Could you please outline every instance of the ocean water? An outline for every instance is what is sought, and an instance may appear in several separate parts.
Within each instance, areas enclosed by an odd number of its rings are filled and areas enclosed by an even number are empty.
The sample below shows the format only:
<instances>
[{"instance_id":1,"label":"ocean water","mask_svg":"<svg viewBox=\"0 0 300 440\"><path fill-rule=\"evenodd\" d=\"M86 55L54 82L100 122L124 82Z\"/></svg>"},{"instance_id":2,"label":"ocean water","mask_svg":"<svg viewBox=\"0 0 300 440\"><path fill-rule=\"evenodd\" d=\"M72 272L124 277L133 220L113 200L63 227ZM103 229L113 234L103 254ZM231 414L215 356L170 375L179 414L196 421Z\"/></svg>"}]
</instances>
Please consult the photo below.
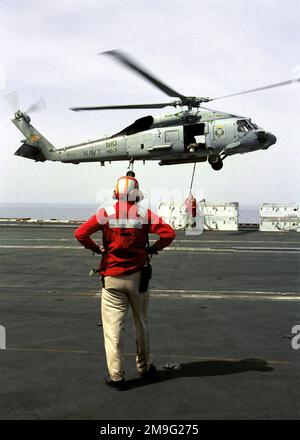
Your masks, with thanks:
<instances>
[{"instance_id":1,"label":"ocean water","mask_svg":"<svg viewBox=\"0 0 300 440\"><path fill-rule=\"evenodd\" d=\"M50 204L42 203L38 204L20 203L0 203L0 218L22 218L45 219L77 220L85 220L95 213L99 206L97 203L81 204ZM242 223L259 223L259 205L246 205L240 204L240 217L239 221Z\"/></svg>"},{"instance_id":2,"label":"ocean water","mask_svg":"<svg viewBox=\"0 0 300 440\"><path fill-rule=\"evenodd\" d=\"M6 217L11 218L26 218L41 219L82 220L86 219L94 213L95 213L98 207L97 203L93 204L51 204L43 203L37 204L22 203L18 204L14 203L0 203L0 218Z\"/></svg>"}]
</instances>

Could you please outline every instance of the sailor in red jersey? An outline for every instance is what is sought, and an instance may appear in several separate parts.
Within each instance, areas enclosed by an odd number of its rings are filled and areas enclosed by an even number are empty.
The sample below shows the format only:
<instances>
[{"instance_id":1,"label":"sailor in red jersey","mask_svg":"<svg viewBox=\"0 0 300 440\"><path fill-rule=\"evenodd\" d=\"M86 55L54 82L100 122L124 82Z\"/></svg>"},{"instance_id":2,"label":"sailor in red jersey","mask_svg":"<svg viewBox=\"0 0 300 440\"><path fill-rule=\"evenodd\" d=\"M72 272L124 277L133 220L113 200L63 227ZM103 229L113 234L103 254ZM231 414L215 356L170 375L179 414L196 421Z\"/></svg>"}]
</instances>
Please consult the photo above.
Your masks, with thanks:
<instances>
[{"instance_id":1,"label":"sailor in red jersey","mask_svg":"<svg viewBox=\"0 0 300 440\"><path fill-rule=\"evenodd\" d=\"M137 205L143 196L133 172L128 172L127 176L121 177L117 182L113 197L118 199L114 206L101 209L75 231L74 235L81 244L94 252L103 255L99 269L103 282L101 307L106 355L109 377L105 383L119 389L123 389L126 385L124 378L123 363L123 343L124 329L127 312L130 304L132 309L135 327L137 348L136 365L141 376L145 378L153 378L156 373L155 367L150 363L149 342L147 319L147 311L149 296L149 291L141 292L142 273L149 262L149 255L157 253L172 242L176 235L174 230L159 217L149 209L145 209ZM97 231L102 231L103 247L101 247L89 237ZM148 233L158 234L159 238L153 245L149 246Z\"/></svg>"}]
</instances>

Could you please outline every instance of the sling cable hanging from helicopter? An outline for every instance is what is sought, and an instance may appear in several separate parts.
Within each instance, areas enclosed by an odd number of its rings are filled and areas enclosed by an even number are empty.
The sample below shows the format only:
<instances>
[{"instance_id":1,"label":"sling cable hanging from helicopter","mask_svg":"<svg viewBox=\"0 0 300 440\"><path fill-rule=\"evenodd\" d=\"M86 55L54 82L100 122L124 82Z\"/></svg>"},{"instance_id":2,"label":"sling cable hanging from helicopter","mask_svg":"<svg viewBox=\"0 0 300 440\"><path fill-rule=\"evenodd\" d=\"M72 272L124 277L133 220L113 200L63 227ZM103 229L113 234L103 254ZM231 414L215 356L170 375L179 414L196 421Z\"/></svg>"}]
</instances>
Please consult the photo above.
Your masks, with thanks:
<instances>
[{"instance_id":1,"label":"sling cable hanging from helicopter","mask_svg":"<svg viewBox=\"0 0 300 440\"><path fill-rule=\"evenodd\" d=\"M192 194L192 190L195 172L196 167L196 163L195 161L193 168L192 176L190 186L188 198L186 199L184 203L185 211L193 218L197 217L196 216L197 204L196 200Z\"/></svg>"},{"instance_id":2,"label":"sling cable hanging from helicopter","mask_svg":"<svg viewBox=\"0 0 300 440\"><path fill-rule=\"evenodd\" d=\"M193 168L192 176L190 185L189 194L189 198L192 194L192 190L194 178L196 166L196 162L195 161Z\"/></svg>"}]
</instances>

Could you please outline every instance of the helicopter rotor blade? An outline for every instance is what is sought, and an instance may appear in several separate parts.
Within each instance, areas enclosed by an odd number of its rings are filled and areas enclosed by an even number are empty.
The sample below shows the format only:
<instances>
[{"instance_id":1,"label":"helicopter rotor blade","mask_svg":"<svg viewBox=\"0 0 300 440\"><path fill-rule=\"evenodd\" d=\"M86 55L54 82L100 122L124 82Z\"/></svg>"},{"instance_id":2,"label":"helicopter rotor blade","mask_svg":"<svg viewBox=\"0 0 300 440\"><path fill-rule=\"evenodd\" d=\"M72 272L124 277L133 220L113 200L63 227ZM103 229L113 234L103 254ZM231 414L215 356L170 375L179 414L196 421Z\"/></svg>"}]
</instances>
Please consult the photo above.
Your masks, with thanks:
<instances>
[{"instance_id":1,"label":"helicopter rotor blade","mask_svg":"<svg viewBox=\"0 0 300 440\"><path fill-rule=\"evenodd\" d=\"M4 96L4 98L8 103L11 108L14 112L20 107L19 104L19 99L17 91L13 91L8 94ZM29 106L26 110L25 113L31 113L39 111L45 108L46 104L45 102L42 98L37 101Z\"/></svg>"},{"instance_id":2,"label":"helicopter rotor blade","mask_svg":"<svg viewBox=\"0 0 300 440\"><path fill-rule=\"evenodd\" d=\"M98 54L103 54L112 56L117 59L117 60L128 68L136 72L145 78L150 82L169 96L172 97L182 97L184 96L168 86L148 72L134 61L122 52L117 50L112 50L110 51L106 51Z\"/></svg>"},{"instance_id":3,"label":"helicopter rotor blade","mask_svg":"<svg viewBox=\"0 0 300 440\"><path fill-rule=\"evenodd\" d=\"M13 91L4 96L4 98L13 111L14 111L18 108L19 104L19 102L18 95L16 91Z\"/></svg>"},{"instance_id":4,"label":"helicopter rotor blade","mask_svg":"<svg viewBox=\"0 0 300 440\"><path fill-rule=\"evenodd\" d=\"M219 113L228 115L232 117L241 117L243 116L233 114L229 112L223 111L218 111L218 110L205 107L201 106L199 109L201 110L202 109L215 113Z\"/></svg>"},{"instance_id":5,"label":"helicopter rotor blade","mask_svg":"<svg viewBox=\"0 0 300 440\"><path fill-rule=\"evenodd\" d=\"M281 82L252 89L245 91L240 92L232 94L214 98L209 99L209 101L231 97L255 92L273 88L284 86L294 83L298 82L300 81L300 77L294 79Z\"/></svg>"},{"instance_id":6,"label":"helicopter rotor blade","mask_svg":"<svg viewBox=\"0 0 300 440\"><path fill-rule=\"evenodd\" d=\"M12 119L10 118L12 117L6 117L8 118L1 119L0 122L0 131L1 133L2 129L4 129L8 123L10 123Z\"/></svg>"},{"instance_id":7,"label":"helicopter rotor blade","mask_svg":"<svg viewBox=\"0 0 300 440\"><path fill-rule=\"evenodd\" d=\"M102 106L97 106L79 107L75 107L69 108L73 111L82 111L105 110L126 109L143 109L154 108L152 109L159 108L157 109L162 108L173 104L171 103L159 103L155 104L143 104L123 105Z\"/></svg>"},{"instance_id":8,"label":"helicopter rotor blade","mask_svg":"<svg viewBox=\"0 0 300 440\"><path fill-rule=\"evenodd\" d=\"M36 112L42 110L46 108L46 104L44 100L44 99L41 98L41 99L30 105L27 109L25 113L31 113Z\"/></svg>"}]
</instances>

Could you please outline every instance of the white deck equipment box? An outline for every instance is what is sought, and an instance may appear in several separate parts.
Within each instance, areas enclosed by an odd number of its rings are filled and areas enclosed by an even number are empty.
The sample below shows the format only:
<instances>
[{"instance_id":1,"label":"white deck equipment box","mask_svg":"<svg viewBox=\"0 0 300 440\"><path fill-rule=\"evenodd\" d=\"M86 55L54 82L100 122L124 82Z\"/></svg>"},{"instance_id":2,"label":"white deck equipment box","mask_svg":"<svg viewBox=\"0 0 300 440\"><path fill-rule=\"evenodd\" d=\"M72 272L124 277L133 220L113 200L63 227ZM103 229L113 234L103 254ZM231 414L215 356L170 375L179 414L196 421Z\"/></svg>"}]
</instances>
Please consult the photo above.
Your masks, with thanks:
<instances>
[{"instance_id":1,"label":"white deck equipment box","mask_svg":"<svg viewBox=\"0 0 300 440\"><path fill-rule=\"evenodd\" d=\"M196 218L197 228L203 230L217 230L234 231L238 230L239 218L239 204L236 202L221 203L205 202L200 201L197 205L197 216ZM191 229L186 227L188 220L188 216L184 209L184 205L176 202L162 202L159 206L158 213L163 219L175 229Z\"/></svg>"},{"instance_id":2,"label":"white deck equipment box","mask_svg":"<svg viewBox=\"0 0 300 440\"><path fill-rule=\"evenodd\" d=\"M238 202L201 202L202 207L204 216L204 230L213 230L234 231L238 231L239 219L239 206Z\"/></svg>"},{"instance_id":3,"label":"white deck equipment box","mask_svg":"<svg viewBox=\"0 0 300 440\"><path fill-rule=\"evenodd\" d=\"M260 231L267 232L286 232L293 231L300 232L300 203L264 203L260 208Z\"/></svg>"}]
</instances>

